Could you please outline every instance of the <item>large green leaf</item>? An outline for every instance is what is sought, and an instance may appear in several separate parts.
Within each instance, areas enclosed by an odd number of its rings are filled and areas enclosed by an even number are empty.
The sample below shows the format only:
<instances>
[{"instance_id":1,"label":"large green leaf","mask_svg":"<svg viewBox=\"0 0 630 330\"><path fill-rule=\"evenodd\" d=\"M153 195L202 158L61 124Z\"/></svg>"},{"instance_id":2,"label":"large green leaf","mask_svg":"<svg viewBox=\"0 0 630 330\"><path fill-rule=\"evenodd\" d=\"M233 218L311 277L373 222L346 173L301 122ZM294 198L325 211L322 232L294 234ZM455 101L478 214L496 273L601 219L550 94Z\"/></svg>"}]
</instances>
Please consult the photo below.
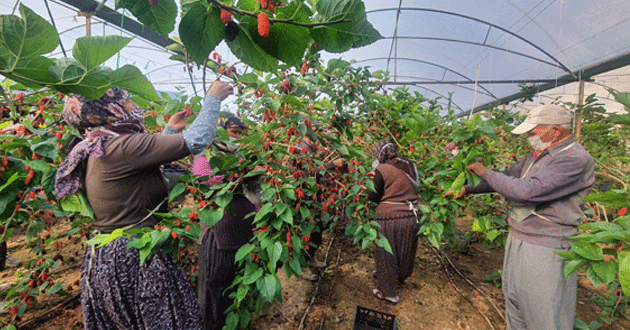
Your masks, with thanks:
<instances>
[{"instance_id":1,"label":"large green leaf","mask_svg":"<svg viewBox=\"0 0 630 330\"><path fill-rule=\"evenodd\" d=\"M84 96L90 99L98 99L110 88L109 77L113 71L109 68L105 67L99 67L95 68L89 72L84 71L80 64L75 59L63 58L55 61L56 65L50 68L50 72L55 76L60 75L61 82L53 86L58 90L65 93L73 92Z\"/></svg>"},{"instance_id":2,"label":"large green leaf","mask_svg":"<svg viewBox=\"0 0 630 330\"><path fill-rule=\"evenodd\" d=\"M60 58L54 60L53 66L49 67L48 71L59 83L59 85L76 84L87 74L87 70L82 66L80 62L73 58Z\"/></svg>"},{"instance_id":3,"label":"large green leaf","mask_svg":"<svg viewBox=\"0 0 630 330\"><path fill-rule=\"evenodd\" d=\"M630 203L628 199L629 195L626 191L614 189L600 193L593 193L587 196L582 198L581 201L587 201L596 202L603 205L607 207L618 209L624 207L630 207Z\"/></svg>"},{"instance_id":4,"label":"large green leaf","mask_svg":"<svg viewBox=\"0 0 630 330\"><path fill-rule=\"evenodd\" d=\"M366 20L362 25L358 26L357 31L354 42L351 48L358 48L372 44L378 40L384 37L375 29L371 23Z\"/></svg>"},{"instance_id":5,"label":"large green leaf","mask_svg":"<svg viewBox=\"0 0 630 330\"><path fill-rule=\"evenodd\" d=\"M129 9L132 13L143 25L156 32L164 36L168 36L168 34L174 30L175 22L178 11L177 5L174 0L159 0L156 5L152 5L149 1L143 0L115 0L115 7L117 9L124 8Z\"/></svg>"},{"instance_id":6,"label":"large green leaf","mask_svg":"<svg viewBox=\"0 0 630 330\"><path fill-rule=\"evenodd\" d=\"M0 15L0 48L6 48L14 58L18 58L29 57L48 53L54 50L58 46L59 42L58 34L54 27L44 19L36 14L30 9L20 3L20 9L21 18L13 15Z\"/></svg>"},{"instance_id":7,"label":"large green leaf","mask_svg":"<svg viewBox=\"0 0 630 330\"><path fill-rule=\"evenodd\" d=\"M148 100L157 100L159 97L154 87L148 79L141 72L138 68L132 65L124 65L124 66L114 71L109 77L109 83L113 86L125 89L129 92L140 96Z\"/></svg>"},{"instance_id":8,"label":"large green leaf","mask_svg":"<svg viewBox=\"0 0 630 330\"><path fill-rule=\"evenodd\" d=\"M32 57L24 58L19 59L17 64L13 67L13 71L10 77L16 81L24 84L29 87L36 88L41 85L45 85L55 83L57 80L49 73L48 68L54 64L54 60L43 56L36 56Z\"/></svg>"},{"instance_id":9,"label":"large green leaf","mask_svg":"<svg viewBox=\"0 0 630 330\"><path fill-rule=\"evenodd\" d=\"M232 53L244 63L257 70L268 72L276 69L279 61L268 54L259 46L254 42L248 30L239 26L239 33L237 37L234 41L226 41Z\"/></svg>"},{"instance_id":10,"label":"large green leaf","mask_svg":"<svg viewBox=\"0 0 630 330\"><path fill-rule=\"evenodd\" d=\"M618 93L611 89L609 89L609 92L613 95L615 99L626 107L626 110L630 109L630 93L625 92L621 93Z\"/></svg>"},{"instance_id":11,"label":"large green leaf","mask_svg":"<svg viewBox=\"0 0 630 330\"><path fill-rule=\"evenodd\" d=\"M309 33L307 28L289 24L273 24L270 28L269 36L265 37L260 36L257 30L257 19L250 17L244 17L241 21L241 26L249 32L249 35L257 45L268 54L292 66L297 66L301 65L304 54L310 40Z\"/></svg>"},{"instance_id":12,"label":"large green leaf","mask_svg":"<svg viewBox=\"0 0 630 330\"><path fill-rule=\"evenodd\" d=\"M607 121L618 124L626 125L630 125L630 114L618 115L620 114L610 114L608 118L604 119Z\"/></svg>"},{"instance_id":13,"label":"large green leaf","mask_svg":"<svg viewBox=\"0 0 630 330\"><path fill-rule=\"evenodd\" d=\"M236 7L245 11L254 12L259 8L259 4L258 0L238 0L236 6Z\"/></svg>"},{"instance_id":14,"label":"large green leaf","mask_svg":"<svg viewBox=\"0 0 630 330\"><path fill-rule=\"evenodd\" d=\"M195 62L201 65L208 57L211 52L225 37L225 27L221 20L219 11L213 7L208 8L200 3L195 3L187 12L183 17L179 25L179 34L189 56Z\"/></svg>"},{"instance_id":15,"label":"large green leaf","mask_svg":"<svg viewBox=\"0 0 630 330\"><path fill-rule=\"evenodd\" d=\"M317 3L317 15L314 20L317 22L332 22L346 20L350 21L335 24L318 26L311 29L311 35L320 48L333 53L340 53L346 51L354 45L358 47L367 45L383 37L367 21L364 3L359 0L322 0Z\"/></svg>"},{"instance_id":16,"label":"large green leaf","mask_svg":"<svg viewBox=\"0 0 630 330\"><path fill-rule=\"evenodd\" d=\"M571 242L571 245L574 252L586 259L595 261L604 260L602 249L597 244L581 241Z\"/></svg>"},{"instance_id":17,"label":"large green leaf","mask_svg":"<svg viewBox=\"0 0 630 330\"><path fill-rule=\"evenodd\" d=\"M611 261L603 262L593 263L591 267L596 274L603 280L606 285L611 282L615 279L616 275L617 268L615 262Z\"/></svg>"},{"instance_id":18,"label":"large green leaf","mask_svg":"<svg viewBox=\"0 0 630 330\"><path fill-rule=\"evenodd\" d=\"M626 251L622 251L618 256L619 260L619 280L622 287L625 295L628 296L630 295L630 252Z\"/></svg>"},{"instance_id":19,"label":"large green leaf","mask_svg":"<svg viewBox=\"0 0 630 330\"><path fill-rule=\"evenodd\" d=\"M133 38L111 35L109 36L86 36L77 39L73 49L72 56L81 64L83 68L89 71L105 62L108 59L117 53L129 43Z\"/></svg>"}]
</instances>

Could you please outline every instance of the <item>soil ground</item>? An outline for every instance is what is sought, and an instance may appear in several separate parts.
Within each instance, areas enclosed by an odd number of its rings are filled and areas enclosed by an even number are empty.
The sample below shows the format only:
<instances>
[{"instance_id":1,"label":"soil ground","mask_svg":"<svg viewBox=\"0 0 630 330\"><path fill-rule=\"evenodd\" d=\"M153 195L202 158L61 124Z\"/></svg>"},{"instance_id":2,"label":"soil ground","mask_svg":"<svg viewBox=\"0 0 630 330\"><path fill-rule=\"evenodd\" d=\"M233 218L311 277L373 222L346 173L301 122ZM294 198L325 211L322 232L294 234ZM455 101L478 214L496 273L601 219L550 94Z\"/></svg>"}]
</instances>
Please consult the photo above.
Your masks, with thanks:
<instances>
[{"instance_id":1,"label":"soil ground","mask_svg":"<svg viewBox=\"0 0 630 330\"><path fill-rule=\"evenodd\" d=\"M341 234L332 233L324 235L324 241L317 253L318 260L326 260L328 267L320 272L319 280L314 282L295 278L287 279L282 268L279 272L283 289L283 304L276 303L252 319L257 330L283 330L306 329L348 330L353 328L357 306L394 315L398 330L433 329L468 329L472 330L505 329L503 296L500 288L483 281L484 276L495 272L502 267L503 249L489 249L478 242L459 249L434 250L425 239L420 239L413 273L404 284L400 293L400 302L395 305L375 298L371 293L375 285L373 251L369 248L362 251ZM69 244L62 253L71 256L64 265L50 275L54 280L71 286L71 296L65 297L40 296L34 309L27 311L20 323L20 329L55 330L83 329L77 282L80 275L79 269L84 244ZM588 322L600 316L601 308L593 300L596 290L589 286L583 274L579 274L580 282L578 297L577 317ZM10 254L19 260L27 261L33 257L25 246L25 237L14 234L8 245ZM24 267L6 270L0 273L0 284L12 283L18 280L15 275L25 271ZM615 321L608 329L630 329L630 320L622 318ZM69 228L68 223L53 227L53 234L63 235ZM0 315L0 327L8 321L8 314Z\"/></svg>"}]
</instances>

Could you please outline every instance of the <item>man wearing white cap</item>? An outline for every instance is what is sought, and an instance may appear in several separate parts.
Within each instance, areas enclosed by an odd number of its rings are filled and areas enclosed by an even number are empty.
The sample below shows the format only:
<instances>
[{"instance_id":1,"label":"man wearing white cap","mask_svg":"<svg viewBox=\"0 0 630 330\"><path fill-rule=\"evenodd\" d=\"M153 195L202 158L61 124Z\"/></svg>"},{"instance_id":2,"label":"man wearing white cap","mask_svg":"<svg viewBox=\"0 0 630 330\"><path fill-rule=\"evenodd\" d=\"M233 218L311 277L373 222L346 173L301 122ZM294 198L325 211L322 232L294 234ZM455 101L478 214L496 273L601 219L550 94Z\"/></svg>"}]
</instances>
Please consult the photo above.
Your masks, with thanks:
<instances>
[{"instance_id":1,"label":"man wearing white cap","mask_svg":"<svg viewBox=\"0 0 630 330\"><path fill-rule=\"evenodd\" d=\"M532 109L525 121L514 129L512 133L526 135L533 150L526 157L500 172L487 169L479 161L466 168L483 179L478 186L466 185L454 198L459 198L468 193L479 193L496 192L503 196L510 206L509 222L510 230L506 245L502 277L502 287L505 298L507 329L573 329L577 294L577 278L575 273L565 278L564 273L565 262L559 262L560 257L555 254L555 250L570 250L570 237L578 234L577 228L583 216L580 199L588 194L594 182L594 160L570 132L572 115L559 105L544 105ZM454 191L448 191L445 196L452 195Z\"/></svg>"}]
</instances>

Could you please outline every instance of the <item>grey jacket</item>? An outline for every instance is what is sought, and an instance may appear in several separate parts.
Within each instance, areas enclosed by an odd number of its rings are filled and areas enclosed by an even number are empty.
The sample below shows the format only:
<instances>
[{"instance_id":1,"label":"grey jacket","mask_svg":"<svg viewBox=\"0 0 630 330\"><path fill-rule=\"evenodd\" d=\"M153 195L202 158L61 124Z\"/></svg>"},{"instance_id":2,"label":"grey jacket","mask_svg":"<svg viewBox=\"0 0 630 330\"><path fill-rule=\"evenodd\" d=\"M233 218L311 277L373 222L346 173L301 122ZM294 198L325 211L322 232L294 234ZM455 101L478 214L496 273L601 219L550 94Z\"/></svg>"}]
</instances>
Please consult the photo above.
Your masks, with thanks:
<instances>
[{"instance_id":1,"label":"grey jacket","mask_svg":"<svg viewBox=\"0 0 630 330\"><path fill-rule=\"evenodd\" d=\"M470 185L466 186L466 193L474 193L497 192L507 200L511 202L535 206L535 212L520 222L510 220L511 234L516 238L534 244L554 248L569 248L571 240L567 238L578 234L577 228L583 216L581 198L587 195L594 183L594 160L586 150L576 140L574 136L570 136L566 141L545 150L535 159L533 151L523 159L515 163L502 172L489 170L484 173L481 183L474 188Z\"/></svg>"}]
</instances>

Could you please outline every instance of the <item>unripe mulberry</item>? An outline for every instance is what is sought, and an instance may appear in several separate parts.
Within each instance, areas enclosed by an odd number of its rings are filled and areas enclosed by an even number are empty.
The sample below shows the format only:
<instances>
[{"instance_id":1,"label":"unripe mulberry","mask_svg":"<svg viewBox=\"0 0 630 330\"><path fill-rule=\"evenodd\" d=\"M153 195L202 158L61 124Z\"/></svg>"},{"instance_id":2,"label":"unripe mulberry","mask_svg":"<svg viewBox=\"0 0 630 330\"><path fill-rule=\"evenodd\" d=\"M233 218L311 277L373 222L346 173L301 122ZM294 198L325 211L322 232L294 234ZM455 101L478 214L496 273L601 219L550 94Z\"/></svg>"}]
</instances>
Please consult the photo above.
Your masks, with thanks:
<instances>
[{"instance_id":1,"label":"unripe mulberry","mask_svg":"<svg viewBox=\"0 0 630 330\"><path fill-rule=\"evenodd\" d=\"M263 12L258 15L258 30L259 34L263 37L267 37L269 34L270 25L269 24L269 19L266 13Z\"/></svg>"},{"instance_id":2,"label":"unripe mulberry","mask_svg":"<svg viewBox=\"0 0 630 330\"><path fill-rule=\"evenodd\" d=\"M232 14L229 12L223 9L221 9L220 15L221 21L224 23L222 24L226 24L232 20Z\"/></svg>"}]
</instances>

